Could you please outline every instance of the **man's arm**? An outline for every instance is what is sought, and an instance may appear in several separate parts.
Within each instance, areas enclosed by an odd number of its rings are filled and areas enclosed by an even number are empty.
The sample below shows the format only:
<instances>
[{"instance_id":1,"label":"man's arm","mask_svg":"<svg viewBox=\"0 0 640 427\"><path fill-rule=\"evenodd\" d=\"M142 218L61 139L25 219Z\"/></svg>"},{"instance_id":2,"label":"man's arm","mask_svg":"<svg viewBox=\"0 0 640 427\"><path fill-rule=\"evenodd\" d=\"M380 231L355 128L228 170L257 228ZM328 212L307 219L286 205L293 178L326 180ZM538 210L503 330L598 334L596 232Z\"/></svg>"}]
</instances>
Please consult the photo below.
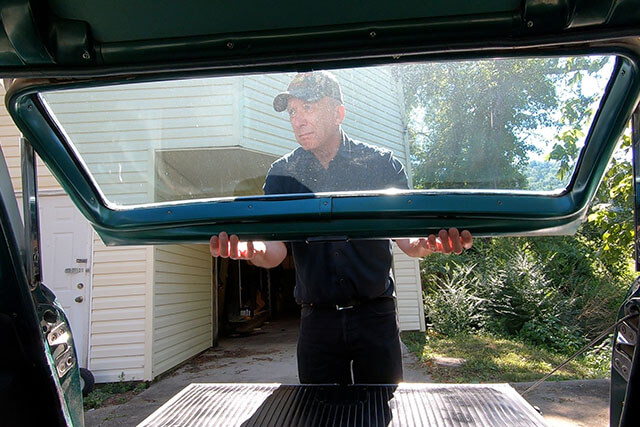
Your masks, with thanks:
<instances>
[{"instance_id":1,"label":"man's arm","mask_svg":"<svg viewBox=\"0 0 640 427\"><path fill-rule=\"evenodd\" d=\"M285 258L287 254L286 246L283 242L271 241L255 241L241 242L237 235L228 236L227 232L222 232L218 235L212 236L210 240L210 252L213 257L217 257L246 260L259 267L268 268L272 268L278 266Z\"/></svg>"},{"instance_id":2,"label":"man's arm","mask_svg":"<svg viewBox=\"0 0 640 427\"><path fill-rule=\"evenodd\" d=\"M464 230L460 234L456 228L452 228L448 230L440 230L437 237L433 233L427 238L395 239L399 248L406 254L411 257L423 257L431 254L435 252L460 254L464 249L468 249L472 247L473 240L470 231Z\"/></svg>"}]
</instances>

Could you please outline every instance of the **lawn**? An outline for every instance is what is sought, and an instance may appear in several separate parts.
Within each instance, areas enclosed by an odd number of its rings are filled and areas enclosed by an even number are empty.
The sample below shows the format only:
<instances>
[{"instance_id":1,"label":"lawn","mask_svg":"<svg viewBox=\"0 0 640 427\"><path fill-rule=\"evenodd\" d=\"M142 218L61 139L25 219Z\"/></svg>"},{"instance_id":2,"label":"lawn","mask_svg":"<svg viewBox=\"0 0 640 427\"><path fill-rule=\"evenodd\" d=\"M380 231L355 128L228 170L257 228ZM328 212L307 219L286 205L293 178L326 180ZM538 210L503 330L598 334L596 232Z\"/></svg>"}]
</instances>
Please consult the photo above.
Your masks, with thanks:
<instances>
[{"instance_id":1,"label":"lawn","mask_svg":"<svg viewBox=\"0 0 640 427\"><path fill-rule=\"evenodd\" d=\"M452 337L446 337L430 331L426 333L422 332L403 332L402 339L409 349L416 355L427 372L436 382L451 383L512 382L524 382L537 380L565 361L569 355L553 352L541 347L511 339L484 334L465 334ZM610 374L609 369L611 349L609 344L588 352L573 361L552 376L549 380L587 379L608 378ZM440 358L463 359L459 366L449 366L445 363L439 363Z\"/></svg>"}]
</instances>

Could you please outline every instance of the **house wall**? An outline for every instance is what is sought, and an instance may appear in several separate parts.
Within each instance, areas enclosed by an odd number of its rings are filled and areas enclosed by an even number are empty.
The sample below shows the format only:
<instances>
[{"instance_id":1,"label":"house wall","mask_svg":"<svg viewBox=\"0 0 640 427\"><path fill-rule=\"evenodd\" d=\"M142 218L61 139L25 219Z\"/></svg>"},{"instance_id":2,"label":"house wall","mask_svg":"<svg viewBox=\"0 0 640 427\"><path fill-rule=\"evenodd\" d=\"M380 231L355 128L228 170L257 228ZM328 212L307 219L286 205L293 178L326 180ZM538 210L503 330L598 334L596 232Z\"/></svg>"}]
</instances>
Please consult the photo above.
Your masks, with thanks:
<instances>
[{"instance_id":1,"label":"house wall","mask_svg":"<svg viewBox=\"0 0 640 427\"><path fill-rule=\"evenodd\" d=\"M152 373L154 377L212 346L213 338L212 297L212 259L207 245L168 245L154 247L153 326L153 364Z\"/></svg>"},{"instance_id":2,"label":"house wall","mask_svg":"<svg viewBox=\"0 0 640 427\"><path fill-rule=\"evenodd\" d=\"M147 270L152 261L151 247L106 247L95 233L91 233L94 241L93 264L89 267L92 271L91 305L92 311L90 317L88 367L94 374L97 382L105 382L118 381L123 373L127 380L151 379L151 364L145 362L145 345L150 345L149 338L145 333L151 308L144 301L150 295L152 280ZM3 103L0 109L0 143L9 166L14 188L19 198L21 193L19 131L13 123ZM62 188L38 157L38 188L40 196L63 194ZM4 90L0 89L3 96Z\"/></svg>"},{"instance_id":3,"label":"house wall","mask_svg":"<svg viewBox=\"0 0 640 427\"><path fill-rule=\"evenodd\" d=\"M12 184L17 194L21 194L22 186L20 175L21 162L20 155L20 143L19 145L20 132L13 122L6 108L4 103L0 103L0 146L8 166L10 175L12 179ZM36 155L37 161L36 167L38 172L38 187L41 193L45 193L53 191L61 192L61 187L40 159ZM4 88L0 84L0 97L4 99L5 92Z\"/></svg>"},{"instance_id":4,"label":"house wall","mask_svg":"<svg viewBox=\"0 0 640 427\"><path fill-rule=\"evenodd\" d=\"M281 156L298 147L298 145L292 132L287 113L277 113L272 107L274 95L286 89L290 78L281 74L267 75L245 76L238 85L241 95L237 98L242 112L240 119L242 124L239 130L245 145L255 147L267 153Z\"/></svg>"},{"instance_id":5,"label":"house wall","mask_svg":"<svg viewBox=\"0 0 640 427\"><path fill-rule=\"evenodd\" d=\"M213 81L209 79L195 79L75 90L73 95L65 92L47 93L44 97L81 155L92 174L109 200L117 204L126 205L155 202L156 170L154 166L154 154L158 150L229 146L237 143L238 138L234 137L233 94L234 80L230 78L221 78Z\"/></svg>"},{"instance_id":6,"label":"house wall","mask_svg":"<svg viewBox=\"0 0 640 427\"><path fill-rule=\"evenodd\" d=\"M408 164L405 147L405 128L403 120L404 108L397 93L397 86L392 77L389 69L383 68L351 70L337 70L335 73L340 80L343 91L345 106L347 112L343 124L344 129L352 138L392 150L394 154L407 168Z\"/></svg>"},{"instance_id":7,"label":"house wall","mask_svg":"<svg viewBox=\"0 0 640 427\"><path fill-rule=\"evenodd\" d=\"M147 352L151 351L148 324L148 319L151 315L152 305L147 303L152 290L152 280L148 270L149 266L153 265L153 246L145 246L107 247L94 232L92 306L89 355L89 368L93 373L97 382L109 382L118 381L123 373L126 380L151 380L151 370L147 362Z\"/></svg>"},{"instance_id":8,"label":"house wall","mask_svg":"<svg viewBox=\"0 0 640 427\"><path fill-rule=\"evenodd\" d=\"M120 204L147 203L155 200L155 180L154 155L157 150L179 149L229 145L233 142L232 93L233 82L229 79L218 79L215 84L197 79L185 81L155 83L127 88L88 89L81 92L84 104L68 105L68 94L47 94L47 100L109 199ZM116 343L114 336L104 337L102 327L92 336L91 369L104 370L103 381L113 381L112 365L121 363L126 377L151 379L212 345L212 328L211 259L207 247L202 245L175 245L154 247L142 252L128 251L128 247L108 248L101 245L94 258L95 270L116 275L124 266L125 276L115 278L123 283L109 294L115 304L124 304L123 310L118 310L116 318L108 318L105 313L94 311L94 328L112 322L117 330L128 332L126 347ZM109 353L103 342L110 342L116 351ZM119 254L130 259L127 264L119 264ZM151 298L145 298L148 292L152 293Z\"/></svg>"},{"instance_id":9,"label":"house wall","mask_svg":"<svg viewBox=\"0 0 640 427\"><path fill-rule=\"evenodd\" d=\"M119 184L120 191L109 185L105 186L107 192L126 202L153 201L153 151L159 149L169 150L218 146L241 146L280 156L298 147L286 113L276 113L272 107L273 95L285 89L292 75L270 74L246 76L239 78L185 80L138 85L125 88L87 89L84 94L87 110L96 112L76 114L65 106L66 94L47 95L48 101L54 105L58 117L82 152L87 152L87 162L91 168L102 167L105 173L96 175L98 180L110 179L123 182ZM408 165L408 155L401 89L387 68L357 70L335 70L342 86L347 114L343 125L347 133L354 138L390 149L404 164ZM400 252L396 257L394 267L398 280L400 323L404 330L425 329L421 306L421 291L417 261L408 259ZM140 148L140 153L109 154L124 143ZM100 136L84 134L99 117L108 125L101 127ZM124 172L124 179L113 172L118 169L136 171L138 179ZM202 132L217 129L210 138L201 138ZM118 165L124 160L117 156L127 156L129 161L122 169ZM144 185L146 189L138 191L138 185ZM112 160L104 162L105 154ZM132 198L125 197L125 193L130 193Z\"/></svg>"},{"instance_id":10,"label":"house wall","mask_svg":"<svg viewBox=\"0 0 640 427\"><path fill-rule=\"evenodd\" d=\"M412 258L403 253L394 242L394 274L396 282L396 288L398 312L400 327L402 331L415 330L426 331L420 275L419 263L418 259Z\"/></svg>"}]
</instances>

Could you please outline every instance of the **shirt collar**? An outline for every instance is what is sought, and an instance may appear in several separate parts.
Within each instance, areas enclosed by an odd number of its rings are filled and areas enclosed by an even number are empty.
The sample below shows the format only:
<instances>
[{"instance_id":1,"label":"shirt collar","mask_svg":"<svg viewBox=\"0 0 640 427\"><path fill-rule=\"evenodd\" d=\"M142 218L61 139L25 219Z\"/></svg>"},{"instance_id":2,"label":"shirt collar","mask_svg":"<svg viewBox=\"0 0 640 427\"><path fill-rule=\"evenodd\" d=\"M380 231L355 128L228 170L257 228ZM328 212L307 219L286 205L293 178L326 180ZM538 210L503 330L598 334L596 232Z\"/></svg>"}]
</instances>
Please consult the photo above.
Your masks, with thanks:
<instances>
[{"instance_id":1,"label":"shirt collar","mask_svg":"<svg viewBox=\"0 0 640 427\"><path fill-rule=\"evenodd\" d=\"M338 150L335 156L331 162L337 159L345 159L349 160L351 158L352 148L352 143L351 139L347 136L343 130L341 130L341 142L339 146ZM303 152L308 161L316 162L319 166L320 164L319 162L313 153L313 152L302 149Z\"/></svg>"},{"instance_id":2,"label":"shirt collar","mask_svg":"<svg viewBox=\"0 0 640 427\"><path fill-rule=\"evenodd\" d=\"M352 148L350 139L346 136L345 132L341 130L341 142L339 146L338 152L333 160L337 158L342 158L351 159L351 154Z\"/></svg>"}]
</instances>

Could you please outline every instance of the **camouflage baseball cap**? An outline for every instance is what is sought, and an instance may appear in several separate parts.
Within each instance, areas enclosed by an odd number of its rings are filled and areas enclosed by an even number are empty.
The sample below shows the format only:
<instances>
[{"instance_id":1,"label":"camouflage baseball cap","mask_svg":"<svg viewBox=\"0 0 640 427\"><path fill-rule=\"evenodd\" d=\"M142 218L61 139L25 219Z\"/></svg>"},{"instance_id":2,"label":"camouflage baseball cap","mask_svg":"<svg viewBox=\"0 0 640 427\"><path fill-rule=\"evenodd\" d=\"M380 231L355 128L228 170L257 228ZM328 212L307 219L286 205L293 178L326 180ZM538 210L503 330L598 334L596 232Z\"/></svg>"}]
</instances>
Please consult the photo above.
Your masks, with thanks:
<instances>
[{"instance_id":1,"label":"camouflage baseball cap","mask_svg":"<svg viewBox=\"0 0 640 427\"><path fill-rule=\"evenodd\" d=\"M341 88L336 78L332 73L325 71L313 71L315 72L300 73L295 76L289 85L287 91L279 94L274 98L273 105L274 111L281 112L287 109L289 99L293 97L310 102L316 102L326 96L333 98L343 103Z\"/></svg>"}]
</instances>

